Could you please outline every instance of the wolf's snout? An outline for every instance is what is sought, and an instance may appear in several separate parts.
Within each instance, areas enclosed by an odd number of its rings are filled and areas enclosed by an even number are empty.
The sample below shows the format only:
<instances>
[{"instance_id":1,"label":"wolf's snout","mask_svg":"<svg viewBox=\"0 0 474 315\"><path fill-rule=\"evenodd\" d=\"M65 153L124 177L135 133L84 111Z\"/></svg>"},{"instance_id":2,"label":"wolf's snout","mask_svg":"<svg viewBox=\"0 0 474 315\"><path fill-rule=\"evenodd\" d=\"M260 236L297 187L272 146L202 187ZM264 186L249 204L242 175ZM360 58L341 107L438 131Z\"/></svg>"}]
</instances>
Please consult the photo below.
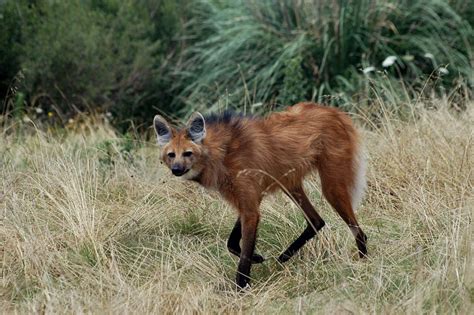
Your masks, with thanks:
<instances>
[{"instance_id":1,"label":"wolf's snout","mask_svg":"<svg viewBox=\"0 0 474 315\"><path fill-rule=\"evenodd\" d=\"M186 174L186 168L185 170L184 166L180 165L174 165L171 169L173 175L178 176L182 176L185 172Z\"/></svg>"}]
</instances>

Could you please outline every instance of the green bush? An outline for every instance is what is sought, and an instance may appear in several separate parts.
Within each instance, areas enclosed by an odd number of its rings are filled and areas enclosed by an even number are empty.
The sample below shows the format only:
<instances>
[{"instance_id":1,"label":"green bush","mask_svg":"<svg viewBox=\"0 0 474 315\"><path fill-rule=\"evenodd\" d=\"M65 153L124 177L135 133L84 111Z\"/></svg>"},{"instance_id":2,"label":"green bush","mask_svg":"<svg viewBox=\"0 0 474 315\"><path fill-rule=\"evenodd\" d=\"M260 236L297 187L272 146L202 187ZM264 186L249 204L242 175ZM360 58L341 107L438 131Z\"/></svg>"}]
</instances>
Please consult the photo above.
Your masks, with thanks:
<instances>
[{"instance_id":1,"label":"green bush","mask_svg":"<svg viewBox=\"0 0 474 315\"><path fill-rule=\"evenodd\" d=\"M29 107L41 107L44 112L51 111L55 113L64 121L79 112L112 112L116 124L127 127L133 119L136 123L147 121L150 115L158 108L164 111L171 111L168 91L166 87L169 76L165 74L167 70L165 61L174 45L172 36L180 22L177 16L168 11L178 12L175 1L165 1L159 6L152 1L117 0L69 1L50 1L44 0L21 3L17 9L20 14L29 16L18 28L22 36L21 53L17 59L24 75L20 89L28 95ZM3 8L16 6L10 1ZM4 54L5 59L14 60L11 56ZM17 68L6 76L11 77ZM14 19L12 14L8 14L8 19ZM16 52L12 49L8 52L12 55Z\"/></svg>"},{"instance_id":2,"label":"green bush","mask_svg":"<svg viewBox=\"0 0 474 315\"><path fill-rule=\"evenodd\" d=\"M263 102L271 107L311 99L339 104L349 102L354 95L358 99L363 98L366 92L367 76L374 78L381 75L374 72L363 74L362 69L373 65L378 70L385 70L389 78L401 78L400 86L417 92L432 73L439 87L454 85L459 77L473 82L472 69L469 58L472 53L471 43L474 33L469 23L456 13L447 1L429 0L377 1L373 0L305 1L288 0L284 1L235 1L222 3L218 1L203 1L202 5L208 7L194 22L196 33L205 33L209 35L188 49L187 59L181 79L187 83L181 95L190 109L198 104L204 107L222 107L222 101L245 108L253 103ZM398 58L393 66L385 68L380 63L391 54ZM436 71L440 65L446 66L450 74L439 75ZM333 97L325 98L326 93Z\"/></svg>"},{"instance_id":3,"label":"green bush","mask_svg":"<svg viewBox=\"0 0 474 315\"><path fill-rule=\"evenodd\" d=\"M18 4L11 1L4 4L0 4L0 86L0 102L3 103L4 99L10 91L8 90L13 87L14 79L20 70L20 62L19 57L21 49L22 40L21 31L22 17L18 9Z\"/></svg>"},{"instance_id":4,"label":"green bush","mask_svg":"<svg viewBox=\"0 0 474 315\"><path fill-rule=\"evenodd\" d=\"M224 107L237 107L246 111L266 110L304 100L316 100L340 106L363 104L377 93L378 97L393 98L393 104L417 97L421 89L426 93L446 93L447 88L458 94L459 86L472 87L474 80L472 64L473 6L462 0L245 0L235 1L213 0L161 0L66 0L0 0L0 92L2 96L3 111L22 118L23 113L41 108L42 113L33 117L46 119L48 111L54 113L54 122L63 122L80 112L111 112L113 123L123 131L131 125L135 127L148 127L152 116L158 111L171 115L183 116L196 109L208 110ZM382 67L382 61L389 56L396 56L396 62L391 67ZM370 66L375 70L364 73Z\"/></svg>"}]
</instances>

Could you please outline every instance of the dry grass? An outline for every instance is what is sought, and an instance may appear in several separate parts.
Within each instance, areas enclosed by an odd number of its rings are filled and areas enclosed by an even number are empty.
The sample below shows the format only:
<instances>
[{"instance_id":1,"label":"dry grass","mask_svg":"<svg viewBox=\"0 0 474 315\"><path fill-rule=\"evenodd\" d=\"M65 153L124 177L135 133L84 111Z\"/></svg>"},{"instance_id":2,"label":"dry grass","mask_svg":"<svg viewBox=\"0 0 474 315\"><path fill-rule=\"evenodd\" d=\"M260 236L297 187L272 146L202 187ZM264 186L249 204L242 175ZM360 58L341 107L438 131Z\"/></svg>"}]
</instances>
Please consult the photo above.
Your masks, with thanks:
<instances>
[{"instance_id":1,"label":"dry grass","mask_svg":"<svg viewBox=\"0 0 474 315\"><path fill-rule=\"evenodd\" d=\"M369 259L357 259L355 244L349 230L321 198L316 177L308 179L306 186L314 203L328 223L318 238L310 242L301 253L284 265L280 265L274 260L305 227L302 213L280 194L267 198L262 208L263 218L256 249L269 259L262 265L253 266L253 289L243 294L235 293L233 282L237 260L226 251L225 243L235 218L235 213L214 194L210 194L195 185L174 180L159 163L157 149L153 143L134 143L120 138L108 127L101 125L82 131L51 135L43 133L8 135L5 131L0 141L2 187L0 193L1 312L91 313L233 313L238 312L369 313L472 313L474 296L472 223L474 198L473 149L474 106L459 115L448 111L440 100L438 110L416 109L418 120L404 123L387 114L382 117L382 128L365 128L366 145L370 156L367 196L358 212L359 219L369 238Z\"/></svg>"}]
</instances>

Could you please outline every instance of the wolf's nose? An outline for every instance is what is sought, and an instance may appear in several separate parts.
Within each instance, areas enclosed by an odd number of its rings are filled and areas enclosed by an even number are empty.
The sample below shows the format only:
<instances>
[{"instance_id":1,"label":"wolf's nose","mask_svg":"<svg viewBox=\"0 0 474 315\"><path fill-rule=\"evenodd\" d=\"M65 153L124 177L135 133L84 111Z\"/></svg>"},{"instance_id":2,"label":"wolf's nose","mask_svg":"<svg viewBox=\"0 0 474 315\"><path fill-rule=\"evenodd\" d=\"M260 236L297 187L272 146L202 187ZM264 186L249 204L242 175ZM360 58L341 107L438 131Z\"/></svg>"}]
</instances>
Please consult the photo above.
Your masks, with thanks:
<instances>
[{"instance_id":1,"label":"wolf's nose","mask_svg":"<svg viewBox=\"0 0 474 315\"><path fill-rule=\"evenodd\" d=\"M180 176L184 174L184 168L179 166L173 166L171 170L173 175L178 176Z\"/></svg>"}]
</instances>

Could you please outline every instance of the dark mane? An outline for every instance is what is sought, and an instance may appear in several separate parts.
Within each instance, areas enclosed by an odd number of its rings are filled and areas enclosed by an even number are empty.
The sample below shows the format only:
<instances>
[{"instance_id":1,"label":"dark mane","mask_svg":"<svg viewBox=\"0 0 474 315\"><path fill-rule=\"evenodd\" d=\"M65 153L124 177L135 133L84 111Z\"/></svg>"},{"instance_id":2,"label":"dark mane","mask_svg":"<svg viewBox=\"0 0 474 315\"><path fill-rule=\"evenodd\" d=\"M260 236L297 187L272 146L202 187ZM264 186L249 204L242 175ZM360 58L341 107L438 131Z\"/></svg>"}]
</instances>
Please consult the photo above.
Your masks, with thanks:
<instances>
[{"instance_id":1,"label":"dark mane","mask_svg":"<svg viewBox=\"0 0 474 315\"><path fill-rule=\"evenodd\" d=\"M252 116L246 115L242 113L238 113L231 110L225 110L224 112L220 113L215 113L209 114L204 117L205 118L205 122L207 125L220 124L220 123L224 124L228 124L232 122L239 122L241 119L246 118L252 118Z\"/></svg>"}]
</instances>

